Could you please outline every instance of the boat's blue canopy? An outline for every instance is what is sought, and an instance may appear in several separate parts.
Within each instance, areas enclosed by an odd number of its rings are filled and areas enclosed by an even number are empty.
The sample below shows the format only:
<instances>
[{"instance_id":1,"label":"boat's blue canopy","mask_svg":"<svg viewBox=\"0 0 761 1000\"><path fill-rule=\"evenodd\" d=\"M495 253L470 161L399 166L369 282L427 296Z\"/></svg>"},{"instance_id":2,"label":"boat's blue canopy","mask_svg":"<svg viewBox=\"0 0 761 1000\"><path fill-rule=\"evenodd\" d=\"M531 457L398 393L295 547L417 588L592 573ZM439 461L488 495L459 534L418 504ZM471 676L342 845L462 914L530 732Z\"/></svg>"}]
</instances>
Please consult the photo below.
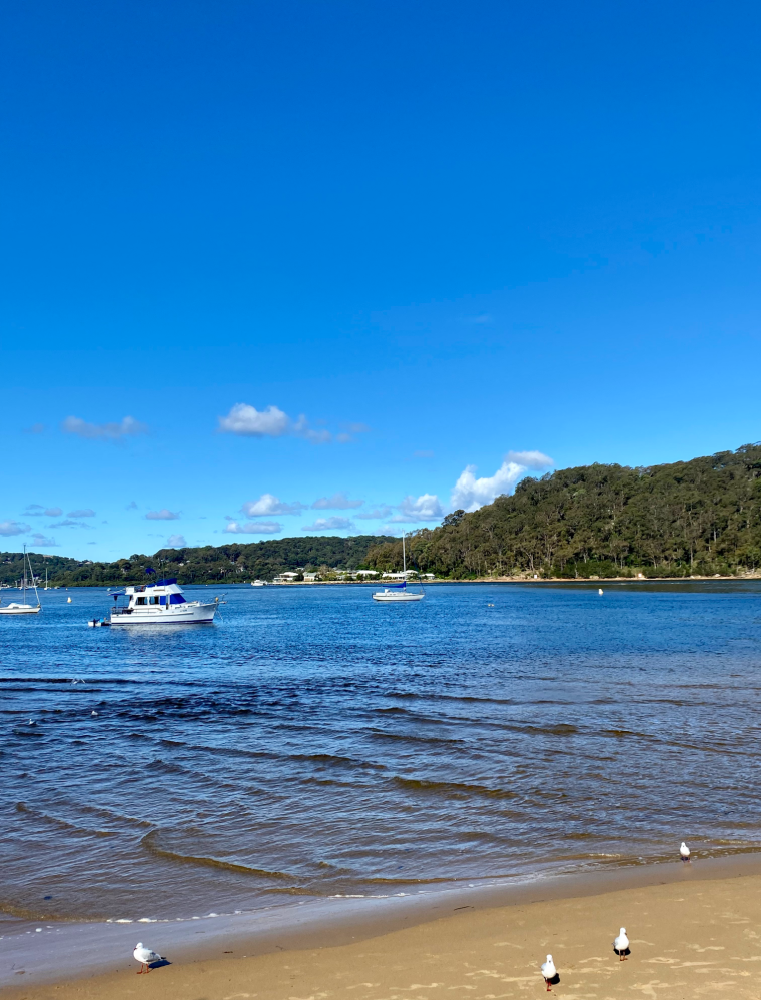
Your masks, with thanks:
<instances>
[{"instance_id":1,"label":"boat's blue canopy","mask_svg":"<svg viewBox=\"0 0 761 1000\"><path fill-rule=\"evenodd\" d=\"M390 585L385 589L406 589L406 581L402 583L395 585Z\"/></svg>"}]
</instances>

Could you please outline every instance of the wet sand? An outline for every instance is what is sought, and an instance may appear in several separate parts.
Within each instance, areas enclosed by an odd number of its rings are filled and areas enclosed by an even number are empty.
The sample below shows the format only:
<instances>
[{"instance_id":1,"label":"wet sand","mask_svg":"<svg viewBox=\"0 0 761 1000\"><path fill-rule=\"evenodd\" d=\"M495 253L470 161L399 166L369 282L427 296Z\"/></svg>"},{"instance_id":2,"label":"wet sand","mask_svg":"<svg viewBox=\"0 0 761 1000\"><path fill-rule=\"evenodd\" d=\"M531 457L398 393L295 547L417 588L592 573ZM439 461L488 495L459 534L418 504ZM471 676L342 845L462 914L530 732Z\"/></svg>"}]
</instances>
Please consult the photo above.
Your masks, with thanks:
<instances>
[{"instance_id":1,"label":"wet sand","mask_svg":"<svg viewBox=\"0 0 761 1000\"><path fill-rule=\"evenodd\" d=\"M462 996L488 1000L546 994L539 967L547 952L552 953L561 977L553 992L556 997L758 998L761 988L761 874L736 874L744 868L758 869L758 858L732 858L692 865L662 865L616 873L617 885L628 878L629 886L611 891L609 879L559 879L514 890L508 905L490 906L488 894L444 893L386 914L357 909L352 920L325 920L321 928L308 920L297 930L286 926L259 941L231 931L205 941L187 942L176 954L163 947L162 926L120 928L121 960L113 971L63 983L35 984L33 969L23 971L24 982L1 991L8 1000L125 1000L143 996L152 1000L236 1000L248 997L271 1000L392 1000L434 1000ZM174 962L139 978L129 951L139 937ZM612 951L612 941L622 924L631 939L631 956L622 963ZM4 948L2 958L5 983L14 951Z\"/></svg>"}]
</instances>

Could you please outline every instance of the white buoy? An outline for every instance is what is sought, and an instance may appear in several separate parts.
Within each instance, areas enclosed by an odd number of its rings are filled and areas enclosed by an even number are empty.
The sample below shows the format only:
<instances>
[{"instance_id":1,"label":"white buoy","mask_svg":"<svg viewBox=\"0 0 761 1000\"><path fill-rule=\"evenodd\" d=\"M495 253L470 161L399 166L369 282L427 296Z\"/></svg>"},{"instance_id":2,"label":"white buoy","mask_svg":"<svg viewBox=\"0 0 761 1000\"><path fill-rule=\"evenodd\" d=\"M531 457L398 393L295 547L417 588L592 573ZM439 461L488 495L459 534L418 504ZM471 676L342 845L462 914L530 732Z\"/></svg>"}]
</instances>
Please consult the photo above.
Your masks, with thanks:
<instances>
[{"instance_id":1,"label":"white buoy","mask_svg":"<svg viewBox=\"0 0 761 1000\"><path fill-rule=\"evenodd\" d=\"M680 854L682 861L690 861L691 852L689 848L684 841L682 842L680 848Z\"/></svg>"},{"instance_id":2,"label":"white buoy","mask_svg":"<svg viewBox=\"0 0 761 1000\"><path fill-rule=\"evenodd\" d=\"M619 935L614 939L614 950L619 956L620 961L625 961L630 947L630 943L624 927L621 927Z\"/></svg>"},{"instance_id":3,"label":"white buoy","mask_svg":"<svg viewBox=\"0 0 761 1000\"><path fill-rule=\"evenodd\" d=\"M601 597L603 594L604 593L602 588L600 588L598 589L598 593Z\"/></svg>"},{"instance_id":4,"label":"white buoy","mask_svg":"<svg viewBox=\"0 0 761 1000\"><path fill-rule=\"evenodd\" d=\"M72 601L71 597L68 597L67 599L67 603L72 603Z\"/></svg>"},{"instance_id":5,"label":"white buoy","mask_svg":"<svg viewBox=\"0 0 761 1000\"><path fill-rule=\"evenodd\" d=\"M548 954L544 963L542 964L541 969L546 985L547 991L550 991L551 985L557 975L557 971L551 954Z\"/></svg>"},{"instance_id":6,"label":"white buoy","mask_svg":"<svg viewBox=\"0 0 761 1000\"><path fill-rule=\"evenodd\" d=\"M138 943L133 952L134 959L142 965L139 974L144 972L147 973L150 971L150 965L155 962L161 961L161 956L145 946L141 943Z\"/></svg>"},{"instance_id":7,"label":"white buoy","mask_svg":"<svg viewBox=\"0 0 761 1000\"><path fill-rule=\"evenodd\" d=\"M92 718L93 717L97 717L98 715L98 713L97 712L93 710L91 713Z\"/></svg>"}]
</instances>

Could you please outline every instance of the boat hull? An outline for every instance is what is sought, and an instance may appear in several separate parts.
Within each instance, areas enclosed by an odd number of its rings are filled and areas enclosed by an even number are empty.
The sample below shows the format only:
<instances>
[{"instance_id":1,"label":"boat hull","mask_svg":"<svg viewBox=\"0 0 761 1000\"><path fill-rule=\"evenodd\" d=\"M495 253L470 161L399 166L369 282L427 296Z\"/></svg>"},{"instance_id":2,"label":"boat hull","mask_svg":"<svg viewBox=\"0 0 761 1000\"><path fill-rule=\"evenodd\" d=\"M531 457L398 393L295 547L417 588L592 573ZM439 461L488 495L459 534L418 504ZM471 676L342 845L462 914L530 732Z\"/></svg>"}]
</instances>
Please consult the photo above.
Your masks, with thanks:
<instances>
[{"instance_id":1,"label":"boat hull","mask_svg":"<svg viewBox=\"0 0 761 1000\"><path fill-rule=\"evenodd\" d=\"M20 605L16 606L0 607L0 614L10 615L31 614L35 614L41 612L41 606L36 606Z\"/></svg>"},{"instance_id":2,"label":"boat hull","mask_svg":"<svg viewBox=\"0 0 761 1000\"><path fill-rule=\"evenodd\" d=\"M425 595L423 594L396 594L374 593L372 596L375 601L387 603L394 603L419 601L423 599Z\"/></svg>"},{"instance_id":3,"label":"boat hull","mask_svg":"<svg viewBox=\"0 0 761 1000\"><path fill-rule=\"evenodd\" d=\"M161 606L140 608L114 614L112 610L109 622L111 626L124 626L147 625L157 626L212 623L218 607L217 601L207 604L188 603L166 607Z\"/></svg>"}]
</instances>

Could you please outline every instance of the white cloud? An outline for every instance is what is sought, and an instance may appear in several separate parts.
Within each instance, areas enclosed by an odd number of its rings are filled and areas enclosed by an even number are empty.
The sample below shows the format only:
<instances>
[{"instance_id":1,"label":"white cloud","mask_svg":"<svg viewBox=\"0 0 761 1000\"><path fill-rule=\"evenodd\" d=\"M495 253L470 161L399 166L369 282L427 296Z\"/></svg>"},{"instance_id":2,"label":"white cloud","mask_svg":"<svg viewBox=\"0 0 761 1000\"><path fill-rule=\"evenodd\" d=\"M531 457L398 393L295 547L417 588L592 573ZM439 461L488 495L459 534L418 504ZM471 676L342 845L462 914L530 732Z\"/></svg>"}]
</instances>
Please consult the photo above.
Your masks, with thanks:
<instances>
[{"instance_id":1,"label":"white cloud","mask_svg":"<svg viewBox=\"0 0 761 1000\"><path fill-rule=\"evenodd\" d=\"M391 506L385 504L355 515L358 519L367 520L386 519L392 514L393 510Z\"/></svg>"},{"instance_id":2,"label":"white cloud","mask_svg":"<svg viewBox=\"0 0 761 1000\"><path fill-rule=\"evenodd\" d=\"M347 429L334 436L326 429L312 427L304 414L300 414L295 420L277 406L271 405L260 411L250 404L244 403L235 403L226 416L218 418L218 428L221 432L254 437L281 437L287 435L297 436L316 444L321 444L333 441L344 442L350 441L353 434L366 432L370 429L364 424L357 423L344 425Z\"/></svg>"},{"instance_id":3,"label":"white cloud","mask_svg":"<svg viewBox=\"0 0 761 1000\"><path fill-rule=\"evenodd\" d=\"M149 427L130 416L125 416L120 423L112 422L98 424L88 422L78 417L69 416L62 422L61 427L64 432L75 434L83 438L92 439L109 439L114 440L139 434L147 433Z\"/></svg>"},{"instance_id":4,"label":"white cloud","mask_svg":"<svg viewBox=\"0 0 761 1000\"><path fill-rule=\"evenodd\" d=\"M96 530L91 526L82 522L69 519L65 519L65 520L48 525L49 528L59 528L63 527L70 528L79 528L85 530Z\"/></svg>"},{"instance_id":5,"label":"white cloud","mask_svg":"<svg viewBox=\"0 0 761 1000\"><path fill-rule=\"evenodd\" d=\"M54 547L58 547L57 544L53 538L47 537L39 533L34 533L30 544L35 548ZM93 542L87 544L97 544Z\"/></svg>"},{"instance_id":6,"label":"white cloud","mask_svg":"<svg viewBox=\"0 0 761 1000\"><path fill-rule=\"evenodd\" d=\"M392 523L422 522L438 520L444 516L444 511L437 495L424 494L419 497L407 496L397 508L400 513L391 519Z\"/></svg>"},{"instance_id":7,"label":"white cloud","mask_svg":"<svg viewBox=\"0 0 761 1000\"><path fill-rule=\"evenodd\" d=\"M261 411L246 403L236 403L231 408L227 416L219 418L219 429L224 432L247 436L268 436L277 437L289 433L293 427L290 417L276 406L272 405Z\"/></svg>"},{"instance_id":8,"label":"white cloud","mask_svg":"<svg viewBox=\"0 0 761 1000\"><path fill-rule=\"evenodd\" d=\"M541 452L536 450L531 450L527 451L509 451L506 456L506 460L534 469L543 469L553 465L553 459Z\"/></svg>"},{"instance_id":9,"label":"white cloud","mask_svg":"<svg viewBox=\"0 0 761 1000\"><path fill-rule=\"evenodd\" d=\"M283 502L273 495L265 493L257 500L244 503L241 508L241 512L249 519L268 516L296 515L307 508L299 502L289 503Z\"/></svg>"},{"instance_id":10,"label":"white cloud","mask_svg":"<svg viewBox=\"0 0 761 1000\"><path fill-rule=\"evenodd\" d=\"M124 508L127 510L132 510L137 509L138 504L134 501L132 501Z\"/></svg>"},{"instance_id":11,"label":"white cloud","mask_svg":"<svg viewBox=\"0 0 761 1000\"><path fill-rule=\"evenodd\" d=\"M329 497L324 497L317 500L310 507L316 510L340 510L355 509L361 507L365 501L359 500L348 500L346 493L336 493Z\"/></svg>"},{"instance_id":12,"label":"white cloud","mask_svg":"<svg viewBox=\"0 0 761 1000\"><path fill-rule=\"evenodd\" d=\"M331 517L326 519L316 519L314 523L310 525L305 525L300 529L304 531L348 530L353 527L351 520L345 518L335 517Z\"/></svg>"},{"instance_id":13,"label":"white cloud","mask_svg":"<svg viewBox=\"0 0 761 1000\"><path fill-rule=\"evenodd\" d=\"M276 522L269 522L265 521L240 524L240 522L230 521L224 529L224 533L237 534L272 534L279 533L282 529L282 525Z\"/></svg>"},{"instance_id":14,"label":"white cloud","mask_svg":"<svg viewBox=\"0 0 761 1000\"><path fill-rule=\"evenodd\" d=\"M167 548L183 548L187 546L184 536L180 534L172 534L168 539L166 545Z\"/></svg>"},{"instance_id":15,"label":"white cloud","mask_svg":"<svg viewBox=\"0 0 761 1000\"><path fill-rule=\"evenodd\" d=\"M62 508L54 507L45 509L44 516L49 517L59 517L62 513Z\"/></svg>"},{"instance_id":16,"label":"white cloud","mask_svg":"<svg viewBox=\"0 0 761 1000\"><path fill-rule=\"evenodd\" d=\"M150 511L145 515L145 519L152 520L175 520L180 518L180 512L172 512L165 508L158 511Z\"/></svg>"},{"instance_id":17,"label":"white cloud","mask_svg":"<svg viewBox=\"0 0 761 1000\"><path fill-rule=\"evenodd\" d=\"M92 509L78 509L66 514L67 518L88 518L97 516ZM57 509L57 513L45 513L49 516L59 516L61 512Z\"/></svg>"},{"instance_id":18,"label":"white cloud","mask_svg":"<svg viewBox=\"0 0 761 1000\"><path fill-rule=\"evenodd\" d=\"M0 536L9 537L28 533L31 529L29 525L13 521L4 521L0 523Z\"/></svg>"},{"instance_id":19,"label":"white cloud","mask_svg":"<svg viewBox=\"0 0 761 1000\"><path fill-rule=\"evenodd\" d=\"M451 501L452 510L463 509L468 512L474 511L485 505L492 503L497 497L509 493L514 487L517 481L525 475L529 468L539 469L552 465L552 459L538 451L509 452L499 469L492 476L476 478L474 474L477 467L469 464L459 477L452 492Z\"/></svg>"}]
</instances>

